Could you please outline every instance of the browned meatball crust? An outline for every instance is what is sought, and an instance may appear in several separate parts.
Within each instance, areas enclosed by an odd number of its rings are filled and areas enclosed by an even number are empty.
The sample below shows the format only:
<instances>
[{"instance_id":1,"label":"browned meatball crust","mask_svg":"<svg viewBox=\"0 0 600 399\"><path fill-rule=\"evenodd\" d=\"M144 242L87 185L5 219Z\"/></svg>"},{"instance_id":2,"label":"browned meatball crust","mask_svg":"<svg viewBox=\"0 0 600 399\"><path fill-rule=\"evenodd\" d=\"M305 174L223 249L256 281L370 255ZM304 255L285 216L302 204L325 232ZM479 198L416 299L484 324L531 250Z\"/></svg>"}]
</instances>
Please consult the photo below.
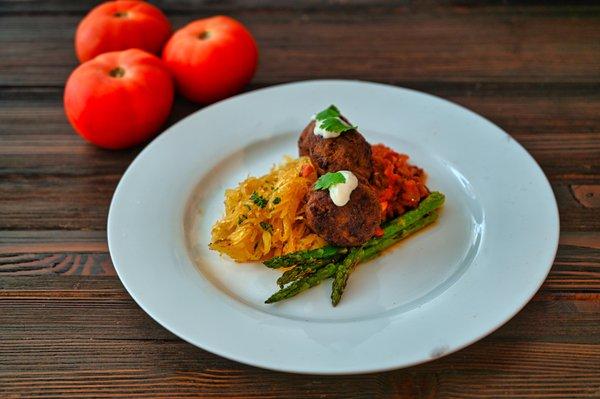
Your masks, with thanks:
<instances>
[{"instance_id":1,"label":"browned meatball crust","mask_svg":"<svg viewBox=\"0 0 600 399\"><path fill-rule=\"evenodd\" d=\"M306 208L307 224L314 232L332 244L340 246L356 246L364 243L373 236L381 220L381 208L375 193L369 185L360 182L356 189L352 191L349 202L341 207L336 206L332 201L327 190L312 191L308 194Z\"/></svg>"},{"instance_id":2,"label":"browned meatball crust","mask_svg":"<svg viewBox=\"0 0 600 399\"><path fill-rule=\"evenodd\" d=\"M302 156L310 156L310 150L315 144L317 137L313 133L315 125L315 121L313 120L305 127L300 136L298 141L299 155Z\"/></svg>"},{"instance_id":3,"label":"browned meatball crust","mask_svg":"<svg viewBox=\"0 0 600 399\"><path fill-rule=\"evenodd\" d=\"M311 121L306 127L301 134L298 143L300 156L309 156L319 175L329 172L334 172L342 170L346 170L350 171L363 180L369 180L373 172L371 146L358 131L353 130L342 133L339 137L335 138L326 139L313 133L315 124L315 121Z\"/></svg>"}]
</instances>

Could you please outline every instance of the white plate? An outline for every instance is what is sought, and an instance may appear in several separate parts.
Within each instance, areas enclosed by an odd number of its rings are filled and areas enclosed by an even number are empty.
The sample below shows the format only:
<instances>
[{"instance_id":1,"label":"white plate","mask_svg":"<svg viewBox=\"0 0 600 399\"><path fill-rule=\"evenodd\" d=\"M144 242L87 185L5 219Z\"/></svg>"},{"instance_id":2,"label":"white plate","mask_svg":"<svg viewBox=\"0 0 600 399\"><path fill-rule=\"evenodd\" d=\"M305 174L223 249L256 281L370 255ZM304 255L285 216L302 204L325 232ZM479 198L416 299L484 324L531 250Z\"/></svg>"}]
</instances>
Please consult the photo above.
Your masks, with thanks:
<instances>
[{"instance_id":1,"label":"white plate","mask_svg":"<svg viewBox=\"0 0 600 399\"><path fill-rule=\"evenodd\" d=\"M372 372L413 365L451 353L487 335L515 315L537 291L551 267L558 244L559 224L556 202L546 177L530 155L509 135L485 119L457 105L426 94L385 85L353 81L309 81L272 87L241 95L198 111L169 129L143 150L124 175L112 200L108 222L108 242L115 267L128 292L147 313L175 335L206 350L237 361L269 369L305 373L334 374ZM211 225L222 213L224 188L233 187L248 175L262 175L286 154L296 155L296 138L312 114L333 103L337 105L371 142L381 142L411 156L411 161L428 171L430 189L445 192L447 201L438 223L408 240L375 261L360 266L351 277L340 306L331 308L329 297L330 283L323 284L291 300L268 306L262 302L275 290L278 272L257 264L236 264L207 249Z\"/></svg>"}]
</instances>

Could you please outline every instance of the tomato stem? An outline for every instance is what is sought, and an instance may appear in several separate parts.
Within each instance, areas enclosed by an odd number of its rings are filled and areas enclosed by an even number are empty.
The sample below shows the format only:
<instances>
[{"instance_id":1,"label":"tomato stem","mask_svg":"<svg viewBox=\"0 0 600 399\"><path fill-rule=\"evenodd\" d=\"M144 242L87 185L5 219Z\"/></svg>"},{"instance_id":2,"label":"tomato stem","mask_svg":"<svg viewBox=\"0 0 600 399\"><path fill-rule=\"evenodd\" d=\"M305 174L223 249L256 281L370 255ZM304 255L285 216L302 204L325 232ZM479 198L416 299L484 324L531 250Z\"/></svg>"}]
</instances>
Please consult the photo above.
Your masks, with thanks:
<instances>
[{"instance_id":1,"label":"tomato stem","mask_svg":"<svg viewBox=\"0 0 600 399\"><path fill-rule=\"evenodd\" d=\"M123 11L118 11L114 13L114 16L118 18L124 18L128 16L127 12Z\"/></svg>"},{"instance_id":2,"label":"tomato stem","mask_svg":"<svg viewBox=\"0 0 600 399\"><path fill-rule=\"evenodd\" d=\"M200 40L204 40L208 39L211 35L212 34L208 31L202 31L198 36L198 37Z\"/></svg>"},{"instance_id":3,"label":"tomato stem","mask_svg":"<svg viewBox=\"0 0 600 399\"><path fill-rule=\"evenodd\" d=\"M109 75L112 77L119 78L124 76L125 75L125 71L124 69L120 67L117 67L109 71Z\"/></svg>"}]
</instances>

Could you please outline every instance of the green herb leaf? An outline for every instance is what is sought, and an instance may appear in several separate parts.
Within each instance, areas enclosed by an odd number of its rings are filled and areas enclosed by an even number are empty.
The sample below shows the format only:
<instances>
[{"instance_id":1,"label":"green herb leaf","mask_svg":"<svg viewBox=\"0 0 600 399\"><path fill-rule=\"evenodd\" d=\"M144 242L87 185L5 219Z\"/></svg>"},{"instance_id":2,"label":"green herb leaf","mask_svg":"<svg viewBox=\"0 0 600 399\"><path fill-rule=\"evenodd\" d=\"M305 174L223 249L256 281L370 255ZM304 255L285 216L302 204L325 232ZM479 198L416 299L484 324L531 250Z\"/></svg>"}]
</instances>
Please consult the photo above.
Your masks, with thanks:
<instances>
[{"instance_id":1,"label":"green herb leaf","mask_svg":"<svg viewBox=\"0 0 600 399\"><path fill-rule=\"evenodd\" d=\"M268 202L269 201L257 193L255 192L253 192L250 198L255 204L261 208L264 208L267 204Z\"/></svg>"},{"instance_id":2,"label":"green herb leaf","mask_svg":"<svg viewBox=\"0 0 600 399\"><path fill-rule=\"evenodd\" d=\"M331 106L315 115L316 122L320 128L329 132L338 133L342 133L346 131L356 129L358 126L353 126L344 121L341 117L341 114L339 110L335 105L331 105Z\"/></svg>"},{"instance_id":3,"label":"green herb leaf","mask_svg":"<svg viewBox=\"0 0 600 399\"><path fill-rule=\"evenodd\" d=\"M279 197L275 197L273 200L273 204L277 205L278 204L281 202L281 198Z\"/></svg>"},{"instance_id":4,"label":"green herb leaf","mask_svg":"<svg viewBox=\"0 0 600 399\"><path fill-rule=\"evenodd\" d=\"M314 190L321 190L328 189L332 186L337 184L346 183L346 178L342 173L338 172L328 172L320 177L314 184Z\"/></svg>"},{"instance_id":5,"label":"green herb leaf","mask_svg":"<svg viewBox=\"0 0 600 399\"><path fill-rule=\"evenodd\" d=\"M259 223L260 227L264 230L270 233L273 233L273 227L270 223L262 221L262 222Z\"/></svg>"},{"instance_id":6,"label":"green herb leaf","mask_svg":"<svg viewBox=\"0 0 600 399\"><path fill-rule=\"evenodd\" d=\"M341 119L337 117L333 118L327 118L317 123L320 123L319 127L329 132L340 133L350 130L356 129L358 127L350 125Z\"/></svg>"},{"instance_id":7,"label":"green herb leaf","mask_svg":"<svg viewBox=\"0 0 600 399\"><path fill-rule=\"evenodd\" d=\"M238 225L239 225L248 218L248 216L244 214L244 215L239 216L238 219L238 223L237 221Z\"/></svg>"},{"instance_id":8,"label":"green herb leaf","mask_svg":"<svg viewBox=\"0 0 600 399\"><path fill-rule=\"evenodd\" d=\"M329 118L335 118L340 116L341 115L339 110L338 109L335 105L331 105L331 106L322 111L315 115L315 119L319 121Z\"/></svg>"}]
</instances>

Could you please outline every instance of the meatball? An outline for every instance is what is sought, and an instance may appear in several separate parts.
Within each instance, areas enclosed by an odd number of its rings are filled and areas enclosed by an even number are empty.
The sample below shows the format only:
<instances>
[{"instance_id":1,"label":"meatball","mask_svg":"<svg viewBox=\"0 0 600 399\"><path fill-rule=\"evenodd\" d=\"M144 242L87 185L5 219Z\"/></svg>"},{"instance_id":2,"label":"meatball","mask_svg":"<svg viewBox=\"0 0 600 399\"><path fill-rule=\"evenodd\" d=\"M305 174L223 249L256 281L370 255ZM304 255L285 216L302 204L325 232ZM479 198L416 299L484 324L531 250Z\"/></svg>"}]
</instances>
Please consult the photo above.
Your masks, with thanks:
<instances>
[{"instance_id":1,"label":"meatball","mask_svg":"<svg viewBox=\"0 0 600 399\"><path fill-rule=\"evenodd\" d=\"M332 201L327 190L312 191L308 194L306 208L307 224L314 232L332 244L342 246L357 246L364 243L373 236L381 221L381 208L376 195L372 188L364 183L360 183L352 192L349 201L345 206L338 207Z\"/></svg>"},{"instance_id":2,"label":"meatball","mask_svg":"<svg viewBox=\"0 0 600 399\"><path fill-rule=\"evenodd\" d=\"M302 156L310 156L310 150L315 144L315 142L318 137L313 133L315 125L315 121L313 120L305 127L300 136L298 141L299 155Z\"/></svg>"},{"instance_id":3,"label":"meatball","mask_svg":"<svg viewBox=\"0 0 600 399\"><path fill-rule=\"evenodd\" d=\"M309 156L319 175L329 172L333 172L341 170L349 170L362 180L367 181L370 179L373 172L371 149L370 145L358 131L353 130L342 133L339 137L326 139L313 133L315 121L311 121L306 127L301 134L298 143L300 156Z\"/></svg>"}]
</instances>

